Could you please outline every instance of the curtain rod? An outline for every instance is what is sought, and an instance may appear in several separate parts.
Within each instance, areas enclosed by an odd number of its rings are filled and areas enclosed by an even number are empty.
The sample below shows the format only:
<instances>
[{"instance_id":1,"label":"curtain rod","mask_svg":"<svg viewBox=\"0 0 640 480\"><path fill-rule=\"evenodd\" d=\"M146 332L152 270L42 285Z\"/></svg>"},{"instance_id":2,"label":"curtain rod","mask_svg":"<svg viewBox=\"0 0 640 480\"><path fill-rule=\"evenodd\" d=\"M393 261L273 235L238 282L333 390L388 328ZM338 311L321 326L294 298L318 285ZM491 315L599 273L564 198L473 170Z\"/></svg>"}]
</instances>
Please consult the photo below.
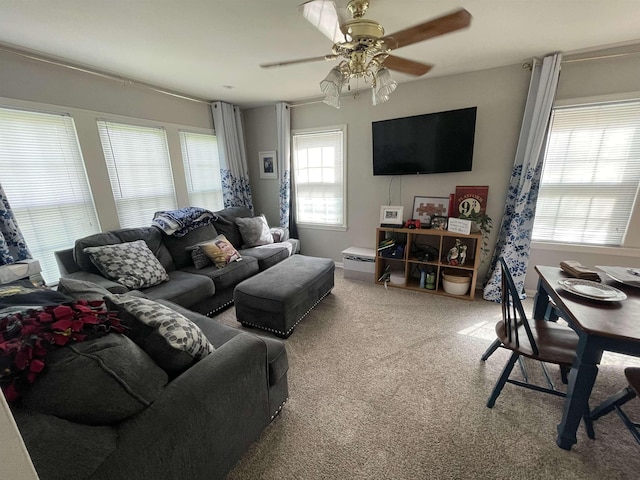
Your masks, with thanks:
<instances>
[{"instance_id":1,"label":"curtain rod","mask_svg":"<svg viewBox=\"0 0 640 480\"><path fill-rule=\"evenodd\" d=\"M579 58L570 59L563 59L561 62L562 64L567 63L574 63L593 60L597 60L611 58L621 57L640 54L640 50L635 52L626 52L614 54L608 54L591 56ZM533 61L527 61L522 66L523 69L531 69L533 65ZM535 60L541 60L540 58L534 57Z\"/></svg>"},{"instance_id":2,"label":"curtain rod","mask_svg":"<svg viewBox=\"0 0 640 480\"><path fill-rule=\"evenodd\" d=\"M195 102L209 104L212 102L203 99L182 94L147 83L133 80L117 75L104 72L84 66L75 65L38 54L0 44L0 51L20 56L29 59L69 69L120 82L127 86L136 86L144 88L163 94Z\"/></svg>"}]
</instances>

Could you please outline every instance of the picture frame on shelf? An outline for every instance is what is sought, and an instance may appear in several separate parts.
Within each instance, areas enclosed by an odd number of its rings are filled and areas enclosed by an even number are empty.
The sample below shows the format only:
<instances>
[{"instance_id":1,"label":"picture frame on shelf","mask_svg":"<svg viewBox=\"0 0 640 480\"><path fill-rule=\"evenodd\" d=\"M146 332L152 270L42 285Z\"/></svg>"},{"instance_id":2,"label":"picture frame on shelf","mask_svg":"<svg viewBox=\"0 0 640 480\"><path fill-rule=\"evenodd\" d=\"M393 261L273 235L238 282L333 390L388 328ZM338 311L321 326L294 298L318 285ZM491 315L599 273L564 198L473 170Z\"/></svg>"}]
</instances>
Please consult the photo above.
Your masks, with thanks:
<instances>
[{"instance_id":1,"label":"picture frame on shelf","mask_svg":"<svg viewBox=\"0 0 640 480\"><path fill-rule=\"evenodd\" d=\"M410 218L420 220L421 225L430 225L433 216L438 216L449 217L449 197L414 196L413 210Z\"/></svg>"},{"instance_id":2,"label":"picture frame on shelf","mask_svg":"<svg viewBox=\"0 0 640 480\"><path fill-rule=\"evenodd\" d=\"M400 228L404 225L403 216L403 206L382 206L380 216L380 225L383 227L396 227Z\"/></svg>"},{"instance_id":3,"label":"picture frame on shelf","mask_svg":"<svg viewBox=\"0 0 640 480\"><path fill-rule=\"evenodd\" d=\"M447 230L448 221L448 217L445 216L435 215L431 217L431 229L442 230Z\"/></svg>"},{"instance_id":4,"label":"picture frame on shelf","mask_svg":"<svg viewBox=\"0 0 640 480\"><path fill-rule=\"evenodd\" d=\"M266 151L264 152L259 152L259 157L260 179L278 179L277 166L277 155L275 151Z\"/></svg>"}]
</instances>

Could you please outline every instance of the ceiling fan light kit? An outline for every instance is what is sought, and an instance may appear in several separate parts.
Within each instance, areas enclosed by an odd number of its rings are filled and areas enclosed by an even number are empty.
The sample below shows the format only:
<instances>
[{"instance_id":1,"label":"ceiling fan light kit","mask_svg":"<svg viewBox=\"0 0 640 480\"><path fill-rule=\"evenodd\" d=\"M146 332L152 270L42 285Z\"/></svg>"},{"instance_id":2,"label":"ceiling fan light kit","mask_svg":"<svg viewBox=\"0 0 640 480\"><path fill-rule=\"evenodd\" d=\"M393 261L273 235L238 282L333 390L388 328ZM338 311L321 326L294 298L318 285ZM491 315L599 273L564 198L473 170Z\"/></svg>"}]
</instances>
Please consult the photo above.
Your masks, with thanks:
<instances>
[{"instance_id":1,"label":"ceiling fan light kit","mask_svg":"<svg viewBox=\"0 0 640 480\"><path fill-rule=\"evenodd\" d=\"M260 65L264 68L276 67L320 60L343 59L338 66L334 67L320 84L321 90L325 96L324 102L336 108L340 108L340 95L344 86L352 79L363 78L366 83L371 83L372 93L372 104L376 105L388 101L390 94L397 88L397 82L392 79L389 69L416 76L425 75L433 66L391 55L392 50L468 27L471 21L470 13L463 9L386 36L383 27L378 22L363 18L369 6L369 0L350 0L346 9L337 9L334 2L330 0L311 0L299 6L302 16L334 42L331 55L265 64Z\"/></svg>"}]
</instances>

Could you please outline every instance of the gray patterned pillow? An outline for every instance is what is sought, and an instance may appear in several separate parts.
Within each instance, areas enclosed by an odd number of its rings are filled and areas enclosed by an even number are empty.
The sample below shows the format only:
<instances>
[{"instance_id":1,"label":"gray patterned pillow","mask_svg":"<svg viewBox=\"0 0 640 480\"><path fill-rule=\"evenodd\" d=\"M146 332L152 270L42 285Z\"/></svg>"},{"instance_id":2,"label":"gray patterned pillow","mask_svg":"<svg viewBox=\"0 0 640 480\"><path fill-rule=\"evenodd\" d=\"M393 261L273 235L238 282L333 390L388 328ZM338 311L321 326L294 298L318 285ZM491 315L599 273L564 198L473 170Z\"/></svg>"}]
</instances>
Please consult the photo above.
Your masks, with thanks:
<instances>
[{"instance_id":1,"label":"gray patterned pillow","mask_svg":"<svg viewBox=\"0 0 640 480\"><path fill-rule=\"evenodd\" d=\"M190 252L194 265L197 269L201 269L212 264L213 263L210 257L206 255L199 245L195 245L186 248L186 251Z\"/></svg>"},{"instance_id":2,"label":"gray patterned pillow","mask_svg":"<svg viewBox=\"0 0 640 480\"><path fill-rule=\"evenodd\" d=\"M265 216L262 214L258 216L246 218L236 218L235 221L240 231L243 242L242 249L247 248L274 243L273 235L272 235Z\"/></svg>"},{"instance_id":3,"label":"gray patterned pillow","mask_svg":"<svg viewBox=\"0 0 640 480\"><path fill-rule=\"evenodd\" d=\"M183 371L196 361L201 359L213 352L214 348L197 325L184 316L166 306L149 299L135 297L125 294L119 295L108 295L105 299L109 308L118 311L118 316L124 324L131 328L129 335L155 362L167 372L176 373Z\"/></svg>"},{"instance_id":4,"label":"gray patterned pillow","mask_svg":"<svg viewBox=\"0 0 640 480\"><path fill-rule=\"evenodd\" d=\"M92 262L105 277L122 284L131 289L143 288L153 286L169 279L169 275L160 262L151 251L143 239L132 242L83 248L83 252L89 255Z\"/></svg>"}]
</instances>

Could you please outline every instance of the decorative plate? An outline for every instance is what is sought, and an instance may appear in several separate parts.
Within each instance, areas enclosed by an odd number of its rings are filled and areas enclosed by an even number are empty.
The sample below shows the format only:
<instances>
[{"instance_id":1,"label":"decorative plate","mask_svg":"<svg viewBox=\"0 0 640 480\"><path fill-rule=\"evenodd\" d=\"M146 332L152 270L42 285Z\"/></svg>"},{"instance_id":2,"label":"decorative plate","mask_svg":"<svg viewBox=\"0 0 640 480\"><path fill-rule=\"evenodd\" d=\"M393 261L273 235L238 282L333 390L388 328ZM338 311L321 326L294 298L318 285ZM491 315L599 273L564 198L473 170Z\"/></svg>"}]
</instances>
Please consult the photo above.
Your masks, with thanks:
<instances>
[{"instance_id":1,"label":"decorative plate","mask_svg":"<svg viewBox=\"0 0 640 480\"><path fill-rule=\"evenodd\" d=\"M625 293L609 285L587 280L577 279L564 279L558 281L559 285L564 289L576 295L593 300L608 301L619 301L624 300L628 297Z\"/></svg>"}]
</instances>

